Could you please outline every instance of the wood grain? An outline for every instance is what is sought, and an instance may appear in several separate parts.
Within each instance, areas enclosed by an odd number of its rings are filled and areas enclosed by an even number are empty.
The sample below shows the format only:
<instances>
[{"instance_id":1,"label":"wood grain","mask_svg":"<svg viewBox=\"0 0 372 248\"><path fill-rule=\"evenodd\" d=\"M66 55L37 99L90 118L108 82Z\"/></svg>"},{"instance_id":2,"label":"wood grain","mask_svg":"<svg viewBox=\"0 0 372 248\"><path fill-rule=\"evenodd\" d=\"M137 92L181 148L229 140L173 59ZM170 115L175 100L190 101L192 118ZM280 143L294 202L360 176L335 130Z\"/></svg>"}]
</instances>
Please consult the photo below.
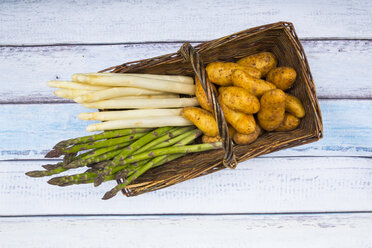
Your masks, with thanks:
<instances>
[{"instance_id":1,"label":"wood grain","mask_svg":"<svg viewBox=\"0 0 372 248\"><path fill-rule=\"evenodd\" d=\"M87 110L77 104L6 104L0 106L0 160L17 159L42 159L49 149L61 140L91 134L85 131L85 127L89 124L94 122L78 120L77 115ZM370 125L372 113L371 104L372 100L320 100L320 106L322 111L324 126L324 138L318 142L281 151L267 155L267 156L371 156L372 152L372 126Z\"/></svg>"},{"instance_id":2,"label":"wood grain","mask_svg":"<svg viewBox=\"0 0 372 248\"><path fill-rule=\"evenodd\" d=\"M0 47L0 80L2 87L0 87L0 103L33 102L66 102L66 100L58 98L52 94L53 90L45 85L47 81L56 79L69 80L72 74L78 72L90 72L95 71L125 62L147 58L177 51L182 43L156 43L152 44L138 44L95 46L56 46L34 47ZM365 70L372 59L372 41L346 40L325 41L321 40L305 40L303 43L312 71L317 89L318 97L323 98L372 98L372 78L369 70Z\"/></svg>"},{"instance_id":3,"label":"wood grain","mask_svg":"<svg viewBox=\"0 0 372 248\"><path fill-rule=\"evenodd\" d=\"M102 195L114 186L116 182L108 182L96 188L91 185L80 185L65 187L52 186L45 182L50 178L29 178L24 175L25 171L40 169L44 161L0 161L0 215L61 215L84 214L174 214L197 213L265 213L298 212L372 211L372 158L333 157L271 158L260 157L241 163L236 170L225 170L178 184L168 188L131 198L119 195L108 201L101 200Z\"/></svg>"},{"instance_id":4,"label":"wood grain","mask_svg":"<svg viewBox=\"0 0 372 248\"><path fill-rule=\"evenodd\" d=\"M194 0L172 1L168 0L160 1L104 1L100 0L88 1L76 1L70 0L61 2L49 1L2 1L0 7L0 43L13 45L67 43L95 43L165 41L173 41L188 40L201 41L217 38L252 27L279 21L289 21L294 23L300 38L311 37L339 37L372 38L371 22L370 18L372 7L369 0L355 1L342 0L336 1L326 1L318 0L306 2L300 0L266 1L257 0L249 1L239 0L231 1L200 1Z\"/></svg>"},{"instance_id":5,"label":"wood grain","mask_svg":"<svg viewBox=\"0 0 372 248\"><path fill-rule=\"evenodd\" d=\"M221 248L227 247L231 248L252 246L261 248L282 247L288 248L301 246L305 248L322 247L332 247L347 248L351 247L368 248L372 246L372 237L370 233L372 226L372 214L334 214L332 215L263 215L253 216L249 215L233 216L193 216L105 217L84 217L12 218L2 219L0 225L0 239L4 247L15 248L26 246L30 248L55 247L87 247L91 248L114 247L180 247L206 247Z\"/></svg>"}]
</instances>

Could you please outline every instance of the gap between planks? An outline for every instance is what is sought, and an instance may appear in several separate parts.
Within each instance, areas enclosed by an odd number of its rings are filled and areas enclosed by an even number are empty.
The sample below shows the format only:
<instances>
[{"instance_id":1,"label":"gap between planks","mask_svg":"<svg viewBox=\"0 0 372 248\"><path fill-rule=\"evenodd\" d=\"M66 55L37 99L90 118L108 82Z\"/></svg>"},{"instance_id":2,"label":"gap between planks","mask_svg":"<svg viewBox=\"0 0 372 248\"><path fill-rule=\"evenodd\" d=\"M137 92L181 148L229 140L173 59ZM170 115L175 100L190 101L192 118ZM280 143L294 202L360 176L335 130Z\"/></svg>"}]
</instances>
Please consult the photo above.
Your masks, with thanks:
<instances>
[{"instance_id":1,"label":"gap between planks","mask_svg":"<svg viewBox=\"0 0 372 248\"><path fill-rule=\"evenodd\" d=\"M23 45L17 44L1 44L0 47L24 48L29 47L47 47L52 46L50 47L57 46L98 46L127 45L145 45L166 44L170 44L170 45L188 42L194 45L209 41L207 40L176 40L172 41L153 41L131 42L116 42L94 43L54 43L46 44L48 43L42 44L27 44ZM312 38L310 37L308 38L300 38L300 41L357 41L366 41L371 42L372 38L359 38L337 37L316 37Z\"/></svg>"},{"instance_id":2,"label":"gap between planks","mask_svg":"<svg viewBox=\"0 0 372 248\"><path fill-rule=\"evenodd\" d=\"M231 216L293 216L300 215L309 216L314 215L323 216L330 215L351 214L355 215L364 214L372 214L372 211L322 211L304 212L298 211L288 212L282 211L284 212L266 212L234 213L162 213L158 214L154 213L148 214L47 214L43 215L39 214L21 215L0 215L0 218L5 218L9 219L14 218L69 218L103 218L107 217L130 218L132 217L137 218L165 217L175 218L178 217L205 217L214 216L218 217Z\"/></svg>"}]
</instances>

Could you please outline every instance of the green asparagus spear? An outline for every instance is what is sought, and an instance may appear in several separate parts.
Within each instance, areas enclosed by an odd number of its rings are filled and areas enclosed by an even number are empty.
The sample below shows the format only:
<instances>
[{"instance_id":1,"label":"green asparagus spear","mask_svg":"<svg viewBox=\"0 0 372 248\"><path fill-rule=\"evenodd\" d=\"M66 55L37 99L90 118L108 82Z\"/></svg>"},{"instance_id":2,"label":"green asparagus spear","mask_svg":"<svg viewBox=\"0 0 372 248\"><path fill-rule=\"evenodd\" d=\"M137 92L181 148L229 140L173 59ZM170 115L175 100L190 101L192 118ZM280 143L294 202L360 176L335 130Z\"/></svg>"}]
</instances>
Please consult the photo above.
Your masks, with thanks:
<instances>
[{"instance_id":1,"label":"green asparagus spear","mask_svg":"<svg viewBox=\"0 0 372 248\"><path fill-rule=\"evenodd\" d=\"M94 142L77 145L66 148L60 149L65 153L72 153L84 150L88 150L92 149L105 147L110 146L119 145L117 144L127 143L131 141L134 141L140 138L146 134L147 133L136 133L130 135L124 136L117 138L113 138Z\"/></svg>"},{"instance_id":2,"label":"green asparagus spear","mask_svg":"<svg viewBox=\"0 0 372 248\"><path fill-rule=\"evenodd\" d=\"M52 148L56 149L60 149L60 148L78 144L87 143L98 140L118 137L125 136L130 134L147 132L151 130L147 128L127 128L129 129L114 130L110 131L106 131L98 134L86 136L65 140L58 143Z\"/></svg>"},{"instance_id":3,"label":"green asparagus spear","mask_svg":"<svg viewBox=\"0 0 372 248\"><path fill-rule=\"evenodd\" d=\"M130 176L121 183L116 186L112 189L110 191L106 192L102 199L107 200L113 197L120 191L133 181L140 176L149 169L153 167L158 166L178 158L184 156L184 154L169 154L171 155L166 154L168 155L163 155L155 158L153 159L142 167L137 171Z\"/></svg>"},{"instance_id":4,"label":"green asparagus spear","mask_svg":"<svg viewBox=\"0 0 372 248\"><path fill-rule=\"evenodd\" d=\"M163 142L172 138L180 135L190 130L194 129L194 127L192 126L189 126L185 127L179 127L173 128L163 135L149 143L143 146L134 153L135 154L141 153L150 149L158 145L159 144L163 143Z\"/></svg>"}]
</instances>

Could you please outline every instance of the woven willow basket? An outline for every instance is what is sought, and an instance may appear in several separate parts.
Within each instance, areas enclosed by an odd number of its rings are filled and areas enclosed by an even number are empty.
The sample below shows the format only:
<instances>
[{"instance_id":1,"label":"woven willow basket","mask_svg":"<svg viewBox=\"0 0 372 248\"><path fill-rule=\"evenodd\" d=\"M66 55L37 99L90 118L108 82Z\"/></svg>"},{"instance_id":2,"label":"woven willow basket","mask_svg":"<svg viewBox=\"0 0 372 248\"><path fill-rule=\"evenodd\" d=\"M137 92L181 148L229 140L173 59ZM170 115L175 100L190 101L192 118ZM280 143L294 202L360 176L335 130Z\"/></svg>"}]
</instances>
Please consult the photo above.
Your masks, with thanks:
<instances>
[{"instance_id":1,"label":"woven willow basket","mask_svg":"<svg viewBox=\"0 0 372 248\"><path fill-rule=\"evenodd\" d=\"M178 52L157 57L128 63L106 69L102 71L117 73L132 72L154 74L185 75L191 76L198 75L209 99L213 104L221 135L224 139L224 149L188 155L148 171L129 185L123 192L126 196L133 196L167 187L190 179L218 171L229 166L235 168L234 161L235 157L238 163L257 156L316 141L322 137L322 118L316 95L315 87L308 63L302 46L291 23L285 22L279 22L245 30L222 38L202 43L193 48L189 44L185 44ZM297 79L289 93L298 97L303 103L306 115L297 129L287 132L270 132L264 134L251 144L247 145L233 145L227 131L222 112L210 91L203 64L207 64L214 61L225 61L234 62L241 58L262 51L269 51L275 54L278 60L278 66L291 66L297 71Z\"/></svg>"}]
</instances>

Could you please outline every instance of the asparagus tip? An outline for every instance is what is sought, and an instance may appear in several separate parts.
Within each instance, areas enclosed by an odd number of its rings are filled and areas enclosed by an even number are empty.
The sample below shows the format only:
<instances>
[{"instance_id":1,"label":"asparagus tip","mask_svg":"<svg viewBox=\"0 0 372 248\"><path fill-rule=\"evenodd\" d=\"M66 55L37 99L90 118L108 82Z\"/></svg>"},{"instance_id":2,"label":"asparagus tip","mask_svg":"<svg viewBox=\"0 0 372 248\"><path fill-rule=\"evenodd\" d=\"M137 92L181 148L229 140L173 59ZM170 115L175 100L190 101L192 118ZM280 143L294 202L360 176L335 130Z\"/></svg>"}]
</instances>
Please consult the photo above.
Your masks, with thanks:
<instances>
[{"instance_id":1,"label":"asparagus tip","mask_svg":"<svg viewBox=\"0 0 372 248\"><path fill-rule=\"evenodd\" d=\"M101 185L104 180L104 177L101 175L99 175L95 178L94 183L94 187L99 187L97 186Z\"/></svg>"},{"instance_id":2,"label":"asparagus tip","mask_svg":"<svg viewBox=\"0 0 372 248\"><path fill-rule=\"evenodd\" d=\"M66 140L62 141L56 144L53 148L54 149L59 149L65 147L67 142L65 141Z\"/></svg>"},{"instance_id":3,"label":"asparagus tip","mask_svg":"<svg viewBox=\"0 0 372 248\"><path fill-rule=\"evenodd\" d=\"M60 178L58 177L54 177L56 178L53 178L47 181L48 184L55 185L59 185L60 187L61 183Z\"/></svg>"},{"instance_id":4,"label":"asparagus tip","mask_svg":"<svg viewBox=\"0 0 372 248\"><path fill-rule=\"evenodd\" d=\"M30 177L41 177L45 176L44 172L46 171L28 171L30 172L26 172L25 174Z\"/></svg>"},{"instance_id":5,"label":"asparagus tip","mask_svg":"<svg viewBox=\"0 0 372 248\"><path fill-rule=\"evenodd\" d=\"M111 189L110 191L106 192L102 198L102 200L106 200L110 199L115 196L118 192L119 191L115 188Z\"/></svg>"},{"instance_id":6,"label":"asparagus tip","mask_svg":"<svg viewBox=\"0 0 372 248\"><path fill-rule=\"evenodd\" d=\"M49 171L49 170L53 170L61 166L58 164L46 164L41 166L43 167L43 168Z\"/></svg>"},{"instance_id":7,"label":"asparagus tip","mask_svg":"<svg viewBox=\"0 0 372 248\"><path fill-rule=\"evenodd\" d=\"M50 151L45 155L45 158L52 158L59 157L64 153L60 150L54 149Z\"/></svg>"}]
</instances>

